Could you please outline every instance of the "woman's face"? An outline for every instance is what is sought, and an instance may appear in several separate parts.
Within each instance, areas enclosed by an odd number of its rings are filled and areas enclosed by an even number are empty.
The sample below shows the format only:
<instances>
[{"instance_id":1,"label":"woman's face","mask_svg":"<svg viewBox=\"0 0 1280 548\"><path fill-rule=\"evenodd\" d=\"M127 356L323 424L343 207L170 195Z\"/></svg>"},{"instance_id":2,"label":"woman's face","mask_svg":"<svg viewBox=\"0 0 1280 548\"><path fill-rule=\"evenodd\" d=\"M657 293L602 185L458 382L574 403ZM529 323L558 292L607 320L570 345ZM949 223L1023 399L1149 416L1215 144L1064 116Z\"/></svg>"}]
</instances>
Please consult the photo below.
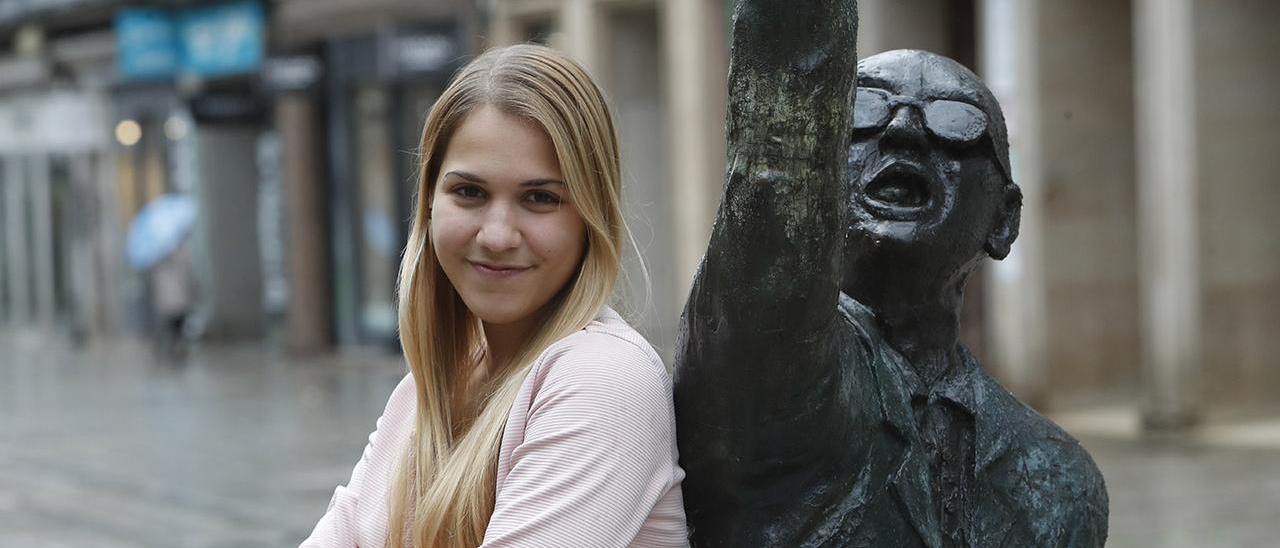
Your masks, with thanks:
<instances>
[{"instance_id":1,"label":"woman's face","mask_svg":"<svg viewBox=\"0 0 1280 548\"><path fill-rule=\"evenodd\" d=\"M537 124L487 106L469 114L448 142L431 198L430 237L442 269L471 312L488 325L507 325L532 318L574 275L584 254L586 226L570 198L551 139Z\"/></svg>"}]
</instances>

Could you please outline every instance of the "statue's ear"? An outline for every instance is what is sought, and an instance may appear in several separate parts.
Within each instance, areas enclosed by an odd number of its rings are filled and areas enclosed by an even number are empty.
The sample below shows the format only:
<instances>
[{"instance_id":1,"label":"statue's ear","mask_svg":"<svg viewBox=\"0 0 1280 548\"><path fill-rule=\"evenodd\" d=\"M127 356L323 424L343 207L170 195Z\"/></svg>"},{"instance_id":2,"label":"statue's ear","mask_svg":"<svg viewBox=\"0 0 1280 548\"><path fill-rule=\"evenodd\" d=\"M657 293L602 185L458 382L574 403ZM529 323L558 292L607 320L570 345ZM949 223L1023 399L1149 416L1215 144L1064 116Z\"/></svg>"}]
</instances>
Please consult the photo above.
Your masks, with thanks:
<instances>
[{"instance_id":1,"label":"statue's ear","mask_svg":"<svg viewBox=\"0 0 1280 548\"><path fill-rule=\"evenodd\" d=\"M1022 203L1022 194L1019 188L1013 184L1008 184L1003 187L1000 208L997 212L995 222L991 232L987 238L984 248L990 257L997 260L1002 260L1009 254L1012 245L1018 236Z\"/></svg>"}]
</instances>

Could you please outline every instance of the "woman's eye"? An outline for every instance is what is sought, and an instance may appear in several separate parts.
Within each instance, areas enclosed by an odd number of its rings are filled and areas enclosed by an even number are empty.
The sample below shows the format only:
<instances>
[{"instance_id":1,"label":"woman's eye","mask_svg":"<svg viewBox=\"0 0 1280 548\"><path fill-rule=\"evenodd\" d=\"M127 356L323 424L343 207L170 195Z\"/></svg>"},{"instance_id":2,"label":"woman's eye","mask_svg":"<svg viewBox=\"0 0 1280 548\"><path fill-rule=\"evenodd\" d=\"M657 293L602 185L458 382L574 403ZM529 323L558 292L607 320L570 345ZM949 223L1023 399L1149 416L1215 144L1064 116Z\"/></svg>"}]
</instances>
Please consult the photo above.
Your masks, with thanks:
<instances>
[{"instance_id":1,"label":"woman's eye","mask_svg":"<svg viewBox=\"0 0 1280 548\"><path fill-rule=\"evenodd\" d=\"M482 198L484 194L478 187L467 185L460 185L452 190L453 195L465 200L470 200Z\"/></svg>"},{"instance_id":2,"label":"woman's eye","mask_svg":"<svg viewBox=\"0 0 1280 548\"><path fill-rule=\"evenodd\" d=\"M535 191L529 193L526 197L526 201L532 204L536 207L543 208L558 208L561 202L560 197L554 193L543 191Z\"/></svg>"}]
</instances>

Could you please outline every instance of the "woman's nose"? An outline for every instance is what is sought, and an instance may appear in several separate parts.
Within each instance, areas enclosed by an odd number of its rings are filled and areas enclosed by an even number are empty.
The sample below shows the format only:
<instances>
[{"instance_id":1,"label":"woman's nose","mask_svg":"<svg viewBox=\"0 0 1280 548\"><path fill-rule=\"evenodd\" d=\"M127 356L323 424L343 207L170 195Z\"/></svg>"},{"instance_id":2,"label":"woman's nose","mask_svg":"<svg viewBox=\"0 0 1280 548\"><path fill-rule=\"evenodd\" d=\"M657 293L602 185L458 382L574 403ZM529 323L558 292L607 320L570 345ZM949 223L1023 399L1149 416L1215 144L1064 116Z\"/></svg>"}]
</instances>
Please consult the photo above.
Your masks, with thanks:
<instances>
[{"instance_id":1,"label":"woman's nose","mask_svg":"<svg viewBox=\"0 0 1280 548\"><path fill-rule=\"evenodd\" d=\"M477 241L485 250L493 252L501 252L510 250L520 245L521 237L519 229L515 222L515 215L504 207L499 206L491 208L486 213L477 237Z\"/></svg>"}]
</instances>

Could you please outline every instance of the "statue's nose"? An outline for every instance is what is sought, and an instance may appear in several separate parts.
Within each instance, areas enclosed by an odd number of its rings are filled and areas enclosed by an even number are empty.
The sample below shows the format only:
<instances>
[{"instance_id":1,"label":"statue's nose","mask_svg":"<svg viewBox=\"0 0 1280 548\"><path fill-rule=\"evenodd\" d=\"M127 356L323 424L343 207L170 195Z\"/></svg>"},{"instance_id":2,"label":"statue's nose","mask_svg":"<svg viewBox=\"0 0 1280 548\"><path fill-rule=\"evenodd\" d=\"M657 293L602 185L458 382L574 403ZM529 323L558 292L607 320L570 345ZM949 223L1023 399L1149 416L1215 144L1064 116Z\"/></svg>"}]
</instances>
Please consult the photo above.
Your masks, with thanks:
<instances>
[{"instance_id":1,"label":"statue's nose","mask_svg":"<svg viewBox=\"0 0 1280 548\"><path fill-rule=\"evenodd\" d=\"M892 117L885 130L881 139L882 146L889 146L916 151L924 151L928 144L923 120L919 110L910 105L900 105L894 111Z\"/></svg>"}]
</instances>

